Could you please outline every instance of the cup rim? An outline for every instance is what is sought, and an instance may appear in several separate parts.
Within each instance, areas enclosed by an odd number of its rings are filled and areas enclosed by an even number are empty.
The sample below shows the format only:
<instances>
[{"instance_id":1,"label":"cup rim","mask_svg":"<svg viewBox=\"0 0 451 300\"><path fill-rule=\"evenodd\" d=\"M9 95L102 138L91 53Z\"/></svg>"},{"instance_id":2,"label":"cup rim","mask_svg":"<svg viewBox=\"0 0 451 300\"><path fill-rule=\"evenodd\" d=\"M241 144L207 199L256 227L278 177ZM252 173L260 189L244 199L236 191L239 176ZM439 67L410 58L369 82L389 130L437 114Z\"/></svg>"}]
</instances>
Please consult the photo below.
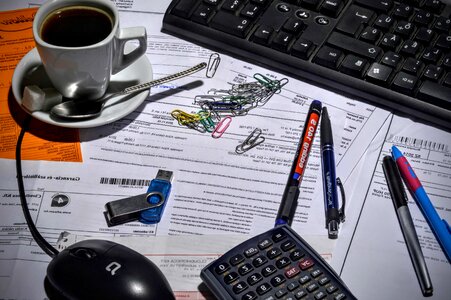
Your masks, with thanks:
<instances>
[{"instance_id":1,"label":"cup rim","mask_svg":"<svg viewBox=\"0 0 451 300\"><path fill-rule=\"evenodd\" d=\"M99 46L107 44L115 36L119 23L118 12L116 7L111 2L104 0L49 0L44 3L37 11L33 21L32 27L33 35L36 44L48 48L59 49L74 50L95 48ZM65 7L70 7L73 6L87 6L99 8L107 8L112 15L113 19L113 25L110 34L102 40L94 44L85 46L75 47L60 46L48 43L43 40L39 34L42 23L48 14L58 9Z\"/></svg>"}]
</instances>

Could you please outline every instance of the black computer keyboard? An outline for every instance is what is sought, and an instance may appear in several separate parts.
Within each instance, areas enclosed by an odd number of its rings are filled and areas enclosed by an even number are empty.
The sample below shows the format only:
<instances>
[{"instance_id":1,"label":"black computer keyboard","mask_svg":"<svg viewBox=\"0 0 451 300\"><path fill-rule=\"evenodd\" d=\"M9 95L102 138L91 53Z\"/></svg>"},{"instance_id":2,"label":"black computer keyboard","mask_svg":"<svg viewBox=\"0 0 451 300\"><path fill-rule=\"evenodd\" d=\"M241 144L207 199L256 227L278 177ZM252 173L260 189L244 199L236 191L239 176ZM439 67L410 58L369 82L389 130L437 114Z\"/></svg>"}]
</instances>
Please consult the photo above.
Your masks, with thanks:
<instances>
[{"instance_id":1,"label":"black computer keyboard","mask_svg":"<svg viewBox=\"0 0 451 300\"><path fill-rule=\"evenodd\" d=\"M273 0L174 0L167 9L163 23L162 31L201 45L216 51L275 70L294 77L367 102L391 109L401 114L421 119L449 130L451 125L451 0L434 0Z\"/></svg>"}]
</instances>

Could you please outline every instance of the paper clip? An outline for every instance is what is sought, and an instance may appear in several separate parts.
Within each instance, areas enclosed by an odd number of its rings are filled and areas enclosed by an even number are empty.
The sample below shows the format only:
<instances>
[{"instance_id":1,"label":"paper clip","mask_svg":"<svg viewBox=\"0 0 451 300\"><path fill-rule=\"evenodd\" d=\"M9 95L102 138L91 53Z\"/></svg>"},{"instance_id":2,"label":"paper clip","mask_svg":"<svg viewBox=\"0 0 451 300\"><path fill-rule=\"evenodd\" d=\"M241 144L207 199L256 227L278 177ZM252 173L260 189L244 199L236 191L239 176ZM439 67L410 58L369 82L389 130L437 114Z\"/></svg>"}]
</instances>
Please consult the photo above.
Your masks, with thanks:
<instances>
[{"instance_id":1,"label":"paper clip","mask_svg":"<svg viewBox=\"0 0 451 300\"><path fill-rule=\"evenodd\" d=\"M227 116L218 123L212 133L212 137L215 138L220 138L229 126L232 120L233 119L229 116Z\"/></svg>"},{"instance_id":2,"label":"paper clip","mask_svg":"<svg viewBox=\"0 0 451 300\"><path fill-rule=\"evenodd\" d=\"M194 123L200 121L200 119L201 119L199 115L191 114L190 114L178 109L176 109L171 112L171 116L177 120L180 126L181 125L186 125L189 123Z\"/></svg>"},{"instance_id":3,"label":"paper clip","mask_svg":"<svg viewBox=\"0 0 451 300\"><path fill-rule=\"evenodd\" d=\"M255 128L253 132L240 144L236 147L235 152L238 154L242 154L251 149L264 142L265 141L265 137L261 136L262 132L260 128Z\"/></svg>"},{"instance_id":4,"label":"paper clip","mask_svg":"<svg viewBox=\"0 0 451 300\"><path fill-rule=\"evenodd\" d=\"M197 114L201 117L200 122L202 124L206 131L211 132L214 130L215 126L215 122L212 120L210 111L200 110Z\"/></svg>"},{"instance_id":5,"label":"paper clip","mask_svg":"<svg viewBox=\"0 0 451 300\"><path fill-rule=\"evenodd\" d=\"M212 53L210 56L208 64L206 71L206 76L207 78L211 78L214 77L215 74L221 60L221 59L218 53Z\"/></svg>"}]
</instances>

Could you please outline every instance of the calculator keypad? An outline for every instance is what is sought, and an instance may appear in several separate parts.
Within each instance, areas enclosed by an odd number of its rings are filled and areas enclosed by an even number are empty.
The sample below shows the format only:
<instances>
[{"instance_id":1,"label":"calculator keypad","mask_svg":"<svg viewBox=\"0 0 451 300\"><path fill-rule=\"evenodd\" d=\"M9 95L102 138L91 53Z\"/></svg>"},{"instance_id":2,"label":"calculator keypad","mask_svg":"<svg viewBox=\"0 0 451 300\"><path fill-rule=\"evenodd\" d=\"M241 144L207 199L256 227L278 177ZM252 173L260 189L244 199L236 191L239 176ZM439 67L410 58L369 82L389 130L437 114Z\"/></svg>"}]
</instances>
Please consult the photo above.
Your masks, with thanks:
<instances>
[{"instance_id":1,"label":"calculator keypad","mask_svg":"<svg viewBox=\"0 0 451 300\"><path fill-rule=\"evenodd\" d=\"M288 299L355 299L339 278L325 263L314 250L305 244L288 226L284 225L253 238L237 246L208 266L202 272L202 277L208 287L211 280L218 282L229 294L225 299L234 299L245 300L262 299L267 300Z\"/></svg>"}]
</instances>

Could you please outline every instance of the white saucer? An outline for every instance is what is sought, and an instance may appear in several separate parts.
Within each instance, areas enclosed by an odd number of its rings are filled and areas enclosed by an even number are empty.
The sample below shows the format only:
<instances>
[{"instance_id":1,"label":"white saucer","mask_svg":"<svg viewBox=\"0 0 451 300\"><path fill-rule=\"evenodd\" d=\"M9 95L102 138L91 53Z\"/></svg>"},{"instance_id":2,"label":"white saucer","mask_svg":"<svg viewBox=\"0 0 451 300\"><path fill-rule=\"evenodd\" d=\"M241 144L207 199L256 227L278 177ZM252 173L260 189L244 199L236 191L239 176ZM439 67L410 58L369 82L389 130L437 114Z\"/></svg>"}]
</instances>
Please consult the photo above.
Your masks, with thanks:
<instances>
[{"instance_id":1,"label":"white saucer","mask_svg":"<svg viewBox=\"0 0 451 300\"><path fill-rule=\"evenodd\" d=\"M76 121L59 119L52 116L47 112L40 111L30 112L21 105L24 87L28 85L36 85L42 88L53 87L44 69L36 48L34 48L22 58L22 59L17 65L12 78L12 88L13 94L17 102L24 110L35 118L47 123L62 127L75 128L87 128L101 126L115 121L127 115L135 110L146 99L149 94L150 90L146 90L138 93L132 97L128 96L122 96L114 97L106 103L104 109L99 117L91 119ZM110 84L107 93L110 91L119 91L129 86L148 82L153 79L152 67L145 54L136 61L133 64L111 77ZM123 101L119 101L124 97L130 97Z\"/></svg>"}]
</instances>

